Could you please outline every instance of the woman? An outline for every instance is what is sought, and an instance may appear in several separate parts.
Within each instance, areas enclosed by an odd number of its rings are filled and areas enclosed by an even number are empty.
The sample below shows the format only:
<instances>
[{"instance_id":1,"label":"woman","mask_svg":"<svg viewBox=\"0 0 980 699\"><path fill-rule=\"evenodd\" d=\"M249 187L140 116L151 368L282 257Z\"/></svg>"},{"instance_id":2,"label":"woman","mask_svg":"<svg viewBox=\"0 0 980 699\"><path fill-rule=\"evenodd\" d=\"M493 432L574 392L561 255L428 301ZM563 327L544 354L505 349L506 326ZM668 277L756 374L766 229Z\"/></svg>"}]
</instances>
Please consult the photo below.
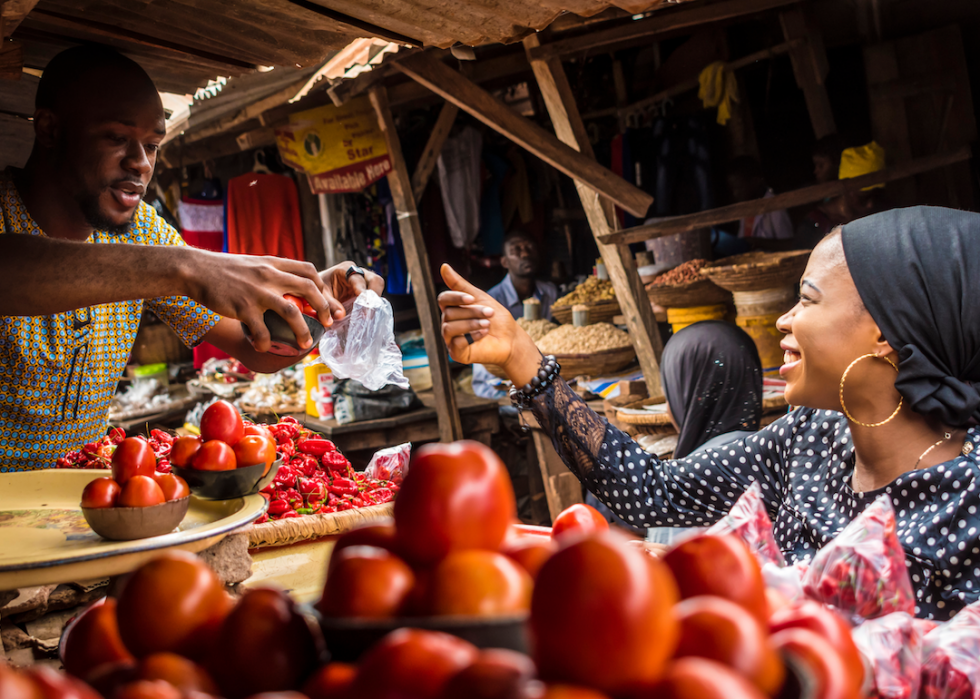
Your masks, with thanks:
<instances>
[{"instance_id":1,"label":"woman","mask_svg":"<svg viewBox=\"0 0 980 699\"><path fill-rule=\"evenodd\" d=\"M801 407L752 436L718 449L708 449L681 460L659 462L587 408L560 378L544 382L544 391L530 385L542 363L539 352L508 315L498 313L487 297L446 267L443 274L452 290L441 295L444 337L455 359L502 365L552 439L563 460L594 494L630 521L647 526L704 526L723 516L750 483L759 480L781 549L790 561L807 560L881 493L891 496L916 595L918 616L945 619L980 596L980 501L977 421L980 415L980 306L971 298L980 285L980 215L918 206L874 215L835 230L813 251L801 283L801 300L776 323L785 336L782 375L787 381L786 400Z\"/></svg>"}]
</instances>

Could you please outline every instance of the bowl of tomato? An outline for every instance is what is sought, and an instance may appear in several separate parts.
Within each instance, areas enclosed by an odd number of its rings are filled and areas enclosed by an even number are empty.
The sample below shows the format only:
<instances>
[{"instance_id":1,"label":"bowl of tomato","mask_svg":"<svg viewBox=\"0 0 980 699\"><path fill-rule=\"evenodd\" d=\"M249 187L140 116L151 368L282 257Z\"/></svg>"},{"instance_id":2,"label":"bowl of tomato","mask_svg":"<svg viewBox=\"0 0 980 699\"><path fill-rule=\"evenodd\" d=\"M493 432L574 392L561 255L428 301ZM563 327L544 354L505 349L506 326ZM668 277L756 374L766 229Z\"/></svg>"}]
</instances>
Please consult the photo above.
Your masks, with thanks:
<instances>
[{"instance_id":1,"label":"bowl of tomato","mask_svg":"<svg viewBox=\"0 0 980 699\"><path fill-rule=\"evenodd\" d=\"M115 541L127 541L153 537L169 533L176 529L183 520L189 508L190 497L186 496L179 499L144 507L82 508L84 518L94 532L105 539Z\"/></svg>"},{"instance_id":2,"label":"bowl of tomato","mask_svg":"<svg viewBox=\"0 0 980 699\"><path fill-rule=\"evenodd\" d=\"M196 497L207 500L228 500L255 494L272 482L284 460L280 457L268 467L263 463L237 467L227 470L214 471L172 466L173 472L185 480L191 491Z\"/></svg>"}]
</instances>

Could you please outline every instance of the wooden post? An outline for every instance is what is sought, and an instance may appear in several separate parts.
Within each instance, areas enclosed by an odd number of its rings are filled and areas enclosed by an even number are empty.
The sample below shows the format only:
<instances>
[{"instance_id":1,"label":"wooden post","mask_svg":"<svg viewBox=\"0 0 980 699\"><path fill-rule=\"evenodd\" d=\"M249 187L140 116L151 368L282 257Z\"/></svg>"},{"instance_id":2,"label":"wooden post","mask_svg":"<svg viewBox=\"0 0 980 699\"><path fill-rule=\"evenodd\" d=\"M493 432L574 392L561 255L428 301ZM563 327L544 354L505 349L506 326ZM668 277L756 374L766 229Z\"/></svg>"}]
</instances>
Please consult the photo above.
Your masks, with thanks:
<instances>
[{"instance_id":1,"label":"wooden post","mask_svg":"<svg viewBox=\"0 0 980 699\"><path fill-rule=\"evenodd\" d=\"M785 40L789 42L799 38L805 41L789 51L797 84L803 90L815 135L818 139L837 131L835 121L824 81L829 69L824 45L819 30L808 21L802 9L797 6L779 13Z\"/></svg>"},{"instance_id":2,"label":"wooden post","mask_svg":"<svg viewBox=\"0 0 980 699\"><path fill-rule=\"evenodd\" d=\"M456 105L446 102L441 110L412 177L411 185L416 202L420 201L435 167L442 149L454 123L459 110Z\"/></svg>"},{"instance_id":3,"label":"wooden post","mask_svg":"<svg viewBox=\"0 0 980 699\"><path fill-rule=\"evenodd\" d=\"M617 222L611 206L576 178L576 185L593 234L615 290L617 299L627 324L651 396L661 395L659 363L662 347L658 326L650 303L636 269L634 259L627 244L606 245L599 238L614 231ZM530 49L540 46L538 35L532 35L523 40L529 59L558 138L590 159L594 157L585 127L580 115L564 70L558 58L533 59Z\"/></svg>"},{"instance_id":4,"label":"wooden post","mask_svg":"<svg viewBox=\"0 0 980 699\"><path fill-rule=\"evenodd\" d=\"M448 353L441 336L441 323L433 280L407 168L387 98L386 88L376 85L370 90L369 97L377 115L380 127L384 133L393 169L388 176L416 304L418 311L431 373L438 416L440 439L445 442L463 439L463 432L450 371Z\"/></svg>"}]
</instances>

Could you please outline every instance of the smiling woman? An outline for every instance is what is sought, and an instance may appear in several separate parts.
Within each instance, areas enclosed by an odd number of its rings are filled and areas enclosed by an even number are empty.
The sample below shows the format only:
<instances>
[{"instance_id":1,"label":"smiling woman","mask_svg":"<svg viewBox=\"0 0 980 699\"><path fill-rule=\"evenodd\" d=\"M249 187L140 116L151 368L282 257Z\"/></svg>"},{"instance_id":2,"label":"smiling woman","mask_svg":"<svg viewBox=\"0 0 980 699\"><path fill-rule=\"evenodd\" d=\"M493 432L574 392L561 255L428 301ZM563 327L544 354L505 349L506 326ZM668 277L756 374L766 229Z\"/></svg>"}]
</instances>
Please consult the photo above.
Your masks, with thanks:
<instances>
[{"instance_id":1,"label":"smiling woman","mask_svg":"<svg viewBox=\"0 0 980 699\"><path fill-rule=\"evenodd\" d=\"M807 561L882 493L891 497L916 594L916 613L922 617L944 619L980 597L978 578L980 514L980 428L980 306L971 302L971 293L980 286L980 215L920 206L879 214L837 229L814 249L802 280L800 302L776 323L784 334L786 399L801 407L746 439L675 461L660 461L590 410L560 378L552 383L538 373L542 357L515 323L495 302L446 267L442 274L452 290L441 295L444 338L456 360L501 365L517 386L526 385L519 400L530 407L553 441L564 462L596 496L629 522L641 526L707 526L725 514L748 486L758 481L781 549L789 561ZM461 337L489 317L490 325L473 345Z\"/></svg>"}]
</instances>

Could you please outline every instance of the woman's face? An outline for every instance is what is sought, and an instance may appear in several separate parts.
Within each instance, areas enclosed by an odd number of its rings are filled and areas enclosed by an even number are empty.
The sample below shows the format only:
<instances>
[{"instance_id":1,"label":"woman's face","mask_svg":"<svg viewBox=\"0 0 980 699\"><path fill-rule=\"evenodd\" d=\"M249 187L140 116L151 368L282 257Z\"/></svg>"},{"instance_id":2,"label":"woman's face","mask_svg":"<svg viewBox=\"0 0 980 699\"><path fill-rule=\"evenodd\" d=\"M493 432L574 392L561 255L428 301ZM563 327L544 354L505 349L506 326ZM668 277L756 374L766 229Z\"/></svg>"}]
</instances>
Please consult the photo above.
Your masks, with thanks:
<instances>
[{"instance_id":1,"label":"woman's face","mask_svg":"<svg viewBox=\"0 0 980 699\"><path fill-rule=\"evenodd\" d=\"M777 321L777 328L786 335L781 344L784 351L784 362L779 374L787 381L786 398L791 405L830 410L840 410L838 387L844 371L853 360L867 353L889 354L890 350L871 316L864 307L847 267L839 234L832 234L814 249L802 278L799 303ZM856 415L858 407L866 414L877 410L869 401L862 401L866 387L894 385L894 371L883 361L867 360L869 367L856 368L848 375L846 401L849 410Z\"/></svg>"}]
</instances>

